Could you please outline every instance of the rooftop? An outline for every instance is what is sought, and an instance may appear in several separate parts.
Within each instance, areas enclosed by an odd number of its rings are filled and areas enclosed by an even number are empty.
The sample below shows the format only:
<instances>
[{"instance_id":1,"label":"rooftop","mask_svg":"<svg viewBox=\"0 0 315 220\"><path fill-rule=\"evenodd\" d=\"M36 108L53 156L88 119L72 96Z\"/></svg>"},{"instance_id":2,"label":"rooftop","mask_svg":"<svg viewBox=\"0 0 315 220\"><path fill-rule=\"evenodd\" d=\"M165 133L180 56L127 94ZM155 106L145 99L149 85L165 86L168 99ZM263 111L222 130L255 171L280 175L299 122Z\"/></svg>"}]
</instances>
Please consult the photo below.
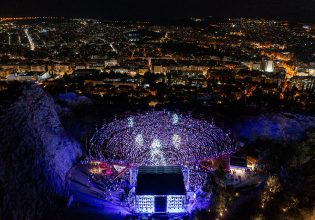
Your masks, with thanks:
<instances>
[{"instance_id":1,"label":"rooftop","mask_svg":"<svg viewBox=\"0 0 315 220\"><path fill-rule=\"evenodd\" d=\"M138 168L138 172L136 190L136 195L185 195L186 193L184 182L183 174L180 166L142 166Z\"/></svg>"}]
</instances>

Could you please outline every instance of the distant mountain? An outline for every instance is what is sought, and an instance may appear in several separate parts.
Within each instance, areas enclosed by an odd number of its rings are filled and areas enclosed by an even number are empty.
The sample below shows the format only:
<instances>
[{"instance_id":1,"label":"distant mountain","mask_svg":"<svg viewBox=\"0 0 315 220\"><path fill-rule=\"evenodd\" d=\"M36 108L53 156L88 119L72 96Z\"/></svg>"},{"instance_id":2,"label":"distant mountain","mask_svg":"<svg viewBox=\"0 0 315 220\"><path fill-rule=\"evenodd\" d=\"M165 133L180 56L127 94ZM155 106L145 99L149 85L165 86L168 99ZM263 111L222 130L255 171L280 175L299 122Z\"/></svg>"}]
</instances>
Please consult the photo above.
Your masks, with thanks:
<instances>
[{"instance_id":1,"label":"distant mountain","mask_svg":"<svg viewBox=\"0 0 315 220\"><path fill-rule=\"evenodd\" d=\"M58 206L64 203L63 197L67 195L67 185L66 178L69 171L77 162L82 153L80 144L68 136L59 119L56 109L54 101L43 89L32 83L17 84L2 94L0 104L0 215L0 219L46 219L54 215L58 220Z\"/></svg>"}]
</instances>

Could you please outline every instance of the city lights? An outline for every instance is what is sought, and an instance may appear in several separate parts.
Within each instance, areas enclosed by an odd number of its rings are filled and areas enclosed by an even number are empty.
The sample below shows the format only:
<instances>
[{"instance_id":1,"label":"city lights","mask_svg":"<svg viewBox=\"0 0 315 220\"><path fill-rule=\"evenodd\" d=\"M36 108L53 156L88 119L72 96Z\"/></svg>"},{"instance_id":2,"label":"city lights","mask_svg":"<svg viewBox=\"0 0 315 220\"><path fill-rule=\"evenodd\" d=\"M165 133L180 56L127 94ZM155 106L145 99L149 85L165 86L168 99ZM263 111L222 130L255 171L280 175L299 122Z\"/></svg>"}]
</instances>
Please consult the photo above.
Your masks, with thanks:
<instances>
[{"instance_id":1,"label":"city lights","mask_svg":"<svg viewBox=\"0 0 315 220\"><path fill-rule=\"evenodd\" d=\"M88 219L93 217L107 219L311 219L313 211L314 186L315 106L315 8L303 1L293 0L287 4L274 4L274 0L254 1L181 1L134 2L83 0L57 2L48 0L43 4L30 0L11 0L1 4L0 10L5 17L0 18L0 174L0 219ZM36 16L56 13L67 17ZM31 16L22 18L23 13Z\"/></svg>"}]
</instances>

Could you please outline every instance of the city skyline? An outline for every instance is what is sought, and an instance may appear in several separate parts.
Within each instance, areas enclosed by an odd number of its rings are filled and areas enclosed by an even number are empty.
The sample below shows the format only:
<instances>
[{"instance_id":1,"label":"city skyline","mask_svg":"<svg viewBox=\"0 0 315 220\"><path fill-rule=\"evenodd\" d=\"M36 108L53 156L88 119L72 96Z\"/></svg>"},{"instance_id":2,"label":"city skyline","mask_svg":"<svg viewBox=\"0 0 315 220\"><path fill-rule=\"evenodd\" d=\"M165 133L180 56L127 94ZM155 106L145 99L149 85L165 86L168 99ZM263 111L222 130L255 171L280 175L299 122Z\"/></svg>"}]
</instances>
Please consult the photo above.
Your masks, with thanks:
<instances>
[{"instance_id":1,"label":"city skyline","mask_svg":"<svg viewBox=\"0 0 315 220\"><path fill-rule=\"evenodd\" d=\"M0 201L0 219L117 220L164 220L168 219L191 220L314 219L315 179L315 0L177 0L148 2L144 0L129 1L125 0L1 0L0 17Z\"/></svg>"}]
</instances>

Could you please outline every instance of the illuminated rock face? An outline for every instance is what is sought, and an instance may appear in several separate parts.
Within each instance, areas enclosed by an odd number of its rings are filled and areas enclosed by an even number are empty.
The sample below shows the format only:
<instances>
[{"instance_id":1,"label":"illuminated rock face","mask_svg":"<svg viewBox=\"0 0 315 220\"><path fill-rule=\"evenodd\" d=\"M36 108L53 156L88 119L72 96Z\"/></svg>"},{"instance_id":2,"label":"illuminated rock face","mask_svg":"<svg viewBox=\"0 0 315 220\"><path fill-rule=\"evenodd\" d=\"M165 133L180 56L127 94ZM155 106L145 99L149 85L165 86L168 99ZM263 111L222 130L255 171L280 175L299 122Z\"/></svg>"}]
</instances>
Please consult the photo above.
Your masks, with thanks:
<instances>
[{"instance_id":1,"label":"illuminated rock face","mask_svg":"<svg viewBox=\"0 0 315 220\"><path fill-rule=\"evenodd\" d=\"M53 212L53 208L58 205L58 198L64 196L66 192L66 178L67 174L71 168L78 160L81 155L81 148L77 142L68 137L59 120L55 107L53 99L46 94L42 89L34 84L25 84L17 86L12 94L8 92L11 96L7 102L1 106L0 125L0 204L2 201L0 213L0 219L45 219L47 215L51 216Z\"/></svg>"},{"instance_id":2,"label":"illuminated rock face","mask_svg":"<svg viewBox=\"0 0 315 220\"><path fill-rule=\"evenodd\" d=\"M260 139L264 139L285 142L294 141L298 141L302 139L305 134L307 130L315 127L315 117L306 115L289 113L277 113L271 114L262 114L257 116L253 116L247 117L238 121L233 127L234 132L241 138L247 140L254 141Z\"/></svg>"}]
</instances>

